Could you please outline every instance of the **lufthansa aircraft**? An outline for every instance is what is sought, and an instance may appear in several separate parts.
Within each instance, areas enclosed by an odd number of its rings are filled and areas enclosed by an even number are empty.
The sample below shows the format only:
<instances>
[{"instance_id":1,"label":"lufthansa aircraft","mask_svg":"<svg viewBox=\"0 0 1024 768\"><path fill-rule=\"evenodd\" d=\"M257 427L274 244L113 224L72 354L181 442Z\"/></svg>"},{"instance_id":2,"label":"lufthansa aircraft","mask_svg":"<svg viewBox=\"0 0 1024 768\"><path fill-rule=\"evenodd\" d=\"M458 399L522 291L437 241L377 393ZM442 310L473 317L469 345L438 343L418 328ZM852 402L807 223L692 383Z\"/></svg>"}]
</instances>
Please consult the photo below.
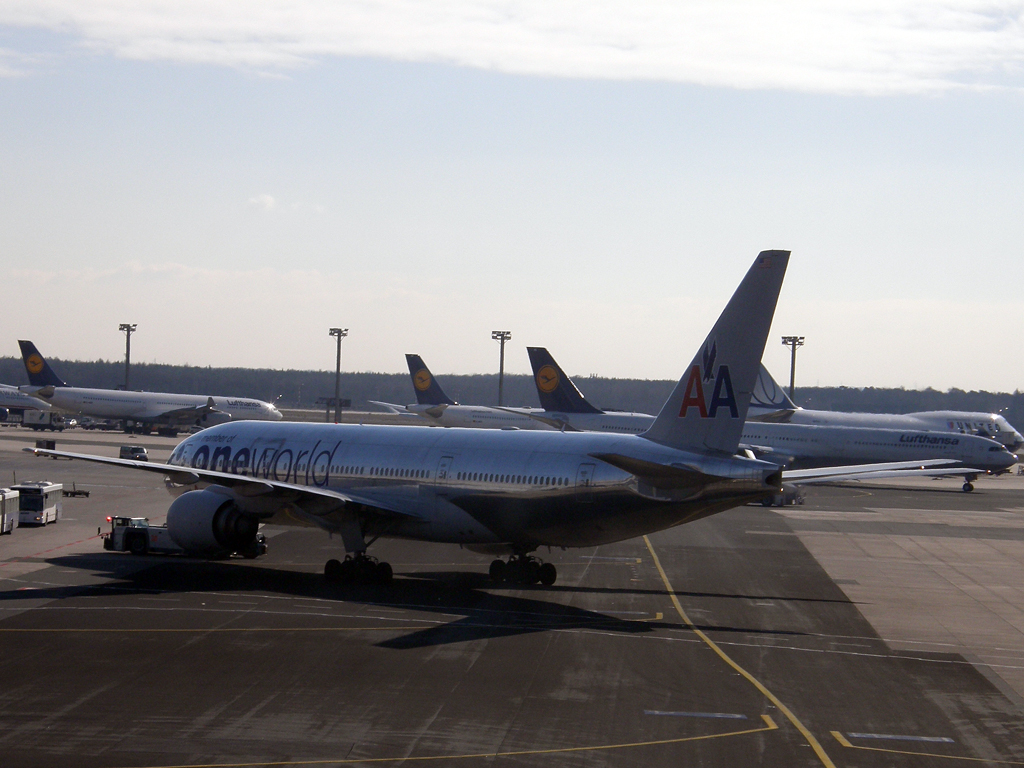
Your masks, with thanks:
<instances>
[{"instance_id":1,"label":"lufthansa aircraft","mask_svg":"<svg viewBox=\"0 0 1024 768\"><path fill-rule=\"evenodd\" d=\"M530 415L534 409L505 409L483 406L461 405L447 396L420 356L416 354L406 354L407 361L418 403L404 406L380 401L369 401L393 412L417 417L432 425L448 427L493 428L510 428L534 430L554 428L543 421L532 419Z\"/></svg>"},{"instance_id":2,"label":"lufthansa aircraft","mask_svg":"<svg viewBox=\"0 0 1024 768\"><path fill-rule=\"evenodd\" d=\"M759 456L790 470L858 464L904 462L944 459L943 468L906 467L888 470L889 475L964 475L964 491L971 491L979 473L1005 471L1018 460L1003 444L982 436L956 433L944 428L913 421L908 429L887 428L883 419L875 425L865 419L856 425L759 422L752 421L748 419L743 429L741 446ZM655 418L646 414L600 410L588 402L545 348L528 348L539 396L546 411L530 414L531 418L566 429L639 434L647 430ZM751 410L758 406L777 414L788 404L801 413L783 392L784 402L769 395L763 381L767 373L762 365L751 401ZM876 479L883 476L880 470L871 476Z\"/></svg>"},{"instance_id":3,"label":"lufthansa aircraft","mask_svg":"<svg viewBox=\"0 0 1024 768\"><path fill-rule=\"evenodd\" d=\"M788 251L764 251L757 258L651 427L642 435L479 429L425 429L421 427L247 422L222 424L189 437L177 446L166 465L28 448L38 455L57 455L161 473L176 497L166 515L170 535L185 551L242 551L254 540L260 522L315 525L340 535L348 557L327 562L324 572L330 580L389 581L392 568L366 556L366 548L380 536L461 544L477 552L511 555L509 561L494 560L490 572L493 579L552 584L557 577L554 566L530 555L539 547L588 547L619 541L687 523L779 492L783 473L776 464L736 455L745 416L789 257Z\"/></svg>"},{"instance_id":4,"label":"lufthansa aircraft","mask_svg":"<svg viewBox=\"0 0 1024 768\"><path fill-rule=\"evenodd\" d=\"M31 341L20 340L19 344L30 384L19 388L21 392L63 411L96 418L125 420L126 430L129 422L157 426L162 434L176 435L179 430L197 424L204 427L236 420L281 420L282 415L273 404L249 398L215 397L208 396L71 387L56 375Z\"/></svg>"},{"instance_id":5,"label":"lufthansa aircraft","mask_svg":"<svg viewBox=\"0 0 1024 768\"><path fill-rule=\"evenodd\" d=\"M748 416L749 421L773 422L812 425L938 431L977 435L994 439L1014 452L1024 446L1024 436L1001 415L992 413L952 411L927 411L902 414L862 413L804 409L794 403L762 365L755 388Z\"/></svg>"}]
</instances>

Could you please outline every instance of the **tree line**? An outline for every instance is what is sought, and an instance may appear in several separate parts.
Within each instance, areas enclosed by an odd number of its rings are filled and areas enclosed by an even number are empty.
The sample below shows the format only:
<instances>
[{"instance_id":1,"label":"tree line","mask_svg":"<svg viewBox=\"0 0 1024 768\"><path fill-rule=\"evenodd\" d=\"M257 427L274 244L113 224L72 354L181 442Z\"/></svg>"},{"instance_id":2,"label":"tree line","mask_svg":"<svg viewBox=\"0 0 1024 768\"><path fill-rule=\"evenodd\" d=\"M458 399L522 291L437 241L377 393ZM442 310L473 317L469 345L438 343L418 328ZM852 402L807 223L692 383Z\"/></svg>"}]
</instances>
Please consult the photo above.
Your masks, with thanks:
<instances>
[{"instance_id":1,"label":"tree line","mask_svg":"<svg viewBox=\"0 0 1024 768\"><path fill-rule=\"evenodd\" d=\"M317 399L334 396L334 371L222 368L140 363L131 365L131 388L137 390L259 398L286 408L322 408ZM901 388L797 387L795 401L804 407L826 410L890 413L903 413L925 410L954 410L1002 413L1015 427L1024 427L1024 392L998 393L953 389L943 392L934 389L910 390ZM657 414L675 385L676 381L579 377L574 380L587 399L600 408ZM408 373L342 372L340 394L358 410L376 410L369 401L376 400L404 405L415 401L415 394ZM50 360L55 371L73 386L115 389L124 383L124 363L119 361L72 361L55 358ZM436 378L450 398L464 404L492 405L497 402L498 374L443 374ZM540 406L531 375L505 374L504 403L509 406ZM5 357L0 358L0 382L15 386L28 383L21 358Z\"/></svg>"}]
</instances>

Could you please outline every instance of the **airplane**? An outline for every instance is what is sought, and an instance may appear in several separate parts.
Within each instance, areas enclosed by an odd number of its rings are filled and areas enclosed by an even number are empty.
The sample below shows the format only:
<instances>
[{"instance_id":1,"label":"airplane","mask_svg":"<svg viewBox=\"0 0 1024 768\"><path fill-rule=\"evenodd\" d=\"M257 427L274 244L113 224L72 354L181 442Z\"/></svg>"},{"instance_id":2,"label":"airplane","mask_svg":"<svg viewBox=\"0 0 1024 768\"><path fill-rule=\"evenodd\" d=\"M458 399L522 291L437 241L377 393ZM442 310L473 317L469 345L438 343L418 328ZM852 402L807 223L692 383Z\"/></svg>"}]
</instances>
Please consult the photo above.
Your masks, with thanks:
<instances>
[{"instance_id":1,"label":"airplane","mask_svg":"<svg viewBox=\"0 0 1024 768\"><path fill-rule=\"evenodd\" d=\"M175 436L179 430L195 425L206 427L235 420L282 420L282 414L274 405L257 399L71 387L58 377L31 341L20 340L19 344L30 384L19 387L19 391L59 410L95 418L125 420L125 431L132 429L132 423L148 428L155 425L161 434Z\"/></svg>"},{"instance_id":2,"label":"airplane","mask_svg":"<svg viewBox=\"0 0 1024 768\"><path fill-rule=\"evenodd\" d=\"M747 420L799 424L938 431L977 435L993 439L1005 445L1009 451L1014 452L1024 447L1024 436L1001 415L993 413L954 411L926 411L903 414L866 413L828 411L802 408L796 405L762 365L752 398Z\"/></svg>"},{"instance_id":3,"label":"airplane","mask_svg":"<svg viewBox=\"0 0 1024 768\"><path fill-rule=\"evenodd\" d=\"M759 254L650 428L640 436L547 430L425 429L419 426L244 422L223 423L186 438L174 449L166 465L35 448L24 449L39 456L59 456L160 473L174 498L165 517L171 538L188 552L218 553L245 550L256 537L260 522L318 526L341 537L346 560L328 559L323 574L331 582L386 583L393 577L391 566L366 555L367 548L380 537L460 544L473 551L510 557L492 561L488 573L494 582L553 585L557 578L555 566L532 555L540 547L590 547L623 540L688 523L779 492L784 474L776 464L737 454L742 427L789 258L789 251L764 251ZM803 470L799 477L825 477L867 471L863 466L839 470Z\"/></svg>"},{"instance_id":4,"label":"airplane","mask_svg":"<svg viewBox=\"0 0 1024 768\"><path fill-rule=\"evenodd\" d=\"M1017 462L1017 457L998 442L978 435L952 434L917 424L908 429L872 427L867 420L855 426L824 424L815 425L751 421L743 426L741 449L791 470L864 464L947 459L942 469L917 467L894 471L888 476L933 475L964 475L964 491L971 491L979 474L1003 472ZM540 400L545 410L529 417L567 429L640 434L649 428L655 417L645 414L599 410L588 402L546 349L531 347L529 353ZM776 413L790 406L800 412L784 393L772 392L766 382L767 373L762 364L749 406ZM875 473L871 479L880 479L882 475Z\"/></svg>"},{"instance_id":5,"label":"airplane","mask_svg":"<svg viewBox=\"0 0 1024 768\"><path fill-rule=\"evenodd\" d=\"M751 393L789 259L789 251L765 251L759 254L652 425L641 435L546 430L426 429L418 426L247 422L222 423L178 443L166 465L33 448L27 451L165 474L168 489L177 496L167 512L168 533L186 551L238 551L251 543L261 522L316 525L340 536L347 554L344 561L330 559L323 569L331 581L388 582L392 568L366 555L367 548L380 536L460 544L476 552L510 556L492 561L489 571L493 580L552 584L558 576L554 566L532 555L540 547L588 547L619 541L690 522L779 492L783 474L776 464L736 454Z\"/></svg>"},{"instance_id":6,"label":"airplane","mask_svg":"<svg viewBox=\"0 0 1024 768\"><path fill-rule=\"evenodd\" d=\"M46 411L51 410L51 406L47 403L31 396L21 391L17 387L10 385L0 384L0 408L7 409L39 410Z\"/></svg>"},{"instance_id":7,"label":"airplane","mask_svg":"<svg viewBox=\"0 0 1024 768\"><path fill-rule=\"evenodd\" d=\"M392 412L417 417L435 426L473 428L490 428L540 430L554 429L549 424L529 418L532 409L502 409L483 406L461 405L447 396L420 356L416 354L406 354L407 362L418 402L410 405L400 405L379 401L368 401Z\"/></svg>"}]
</instances>

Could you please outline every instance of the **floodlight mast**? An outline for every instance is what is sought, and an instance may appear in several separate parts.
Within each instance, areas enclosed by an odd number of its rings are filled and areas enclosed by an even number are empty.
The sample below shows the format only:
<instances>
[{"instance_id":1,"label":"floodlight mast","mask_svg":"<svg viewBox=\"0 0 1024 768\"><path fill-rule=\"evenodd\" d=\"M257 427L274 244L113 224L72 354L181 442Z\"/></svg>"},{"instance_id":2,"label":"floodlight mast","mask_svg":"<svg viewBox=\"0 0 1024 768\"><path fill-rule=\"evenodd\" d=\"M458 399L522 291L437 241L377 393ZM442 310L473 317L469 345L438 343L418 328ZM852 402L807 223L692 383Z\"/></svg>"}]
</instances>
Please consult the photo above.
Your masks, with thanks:
<instances>
[{"instance_id":1,"label":"floodlight mast","mask_svg":"<svg viewBox=\"0 0 1024 768\"><path fill-rule=\"evenodd\" d=\"M334 406L335 404L335 423L340 423L340 378L342 347L342 341L348 334L348 329L334 328L329 329L329 335L337 338L336 376L335 383Z\"/></svg>"},{"instance_id":2,"label":"floodlight mast","mask_svg":"<svg viewBox=\"0 0 1024 768\"><path fill-rule=\"evenodd\" d=\"M127 392L130 388L129 386L130 366L130 342L131 334L137 329L137 324L123 323L119 325L119 331L124 332L126 336L125 371L124 388Z\"/></svg>"},{"instance_id":3,"label":"floodlight mast","mask_svg":"<svg viewBox=\"0 0 1024 768\"><path fill-rule=\"evenodd\" d=\"M499 371L498 394L498 406L503 406L503 386L504 364L504 353L505 343L510 340L512 336L511 331L503 330L492 331L491 338L499 342L500 346Z\"/></svg>"},{"instance_id":4,"label":"floodlight mast","mask_svg":"<svg viewBox=\"0 0 1024 768\"><path fill-rule=\"evenodd\" d=\"M790 398L794 399L795 383L795 369L797 348L804 345L805 336L782 336L782 344L791 347L791 364L789 394Z\"/></svg>"}]
</instances>

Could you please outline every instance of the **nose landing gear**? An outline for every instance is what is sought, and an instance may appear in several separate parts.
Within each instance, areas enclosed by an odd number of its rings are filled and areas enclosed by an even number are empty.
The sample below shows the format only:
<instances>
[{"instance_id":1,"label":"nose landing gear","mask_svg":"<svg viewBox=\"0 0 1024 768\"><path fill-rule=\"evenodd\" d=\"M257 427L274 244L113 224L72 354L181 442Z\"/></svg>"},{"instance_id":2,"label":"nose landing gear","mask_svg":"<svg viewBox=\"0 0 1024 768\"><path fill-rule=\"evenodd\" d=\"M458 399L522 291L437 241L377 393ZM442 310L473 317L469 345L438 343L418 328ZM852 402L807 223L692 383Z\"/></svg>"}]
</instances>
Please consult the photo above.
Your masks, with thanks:
<instances>
[{"instance_id":1,"label":"nose landing gear","mask_svg":"<svg viewBox=\"0 0 1024 768\"><path fill-rule=\"evenodd\" d=\"M541 583L547 586L553 585L557 578L557 570L553 564L542 562L537 557L525 555L513 555L507 562L497 559L492 562L489 569L490 577L495 584L505 582L529 585Z\"/></svg>"},{"instance_id":2,"label":"nose landing gear","mask_svg":"<svg viewBox=\"0 0 1024 768\"><path fill-rule=\"evenodd\" d=\"M326 562L324 569L324 575L326 580L331 583L346 584L359 584L363 585L374 584L386 585L391 583L393 576L393 571L389 564L368 556L363 552L355 555L346 555L344 561L333 559Z\"/></svg>"}]
</instances>

